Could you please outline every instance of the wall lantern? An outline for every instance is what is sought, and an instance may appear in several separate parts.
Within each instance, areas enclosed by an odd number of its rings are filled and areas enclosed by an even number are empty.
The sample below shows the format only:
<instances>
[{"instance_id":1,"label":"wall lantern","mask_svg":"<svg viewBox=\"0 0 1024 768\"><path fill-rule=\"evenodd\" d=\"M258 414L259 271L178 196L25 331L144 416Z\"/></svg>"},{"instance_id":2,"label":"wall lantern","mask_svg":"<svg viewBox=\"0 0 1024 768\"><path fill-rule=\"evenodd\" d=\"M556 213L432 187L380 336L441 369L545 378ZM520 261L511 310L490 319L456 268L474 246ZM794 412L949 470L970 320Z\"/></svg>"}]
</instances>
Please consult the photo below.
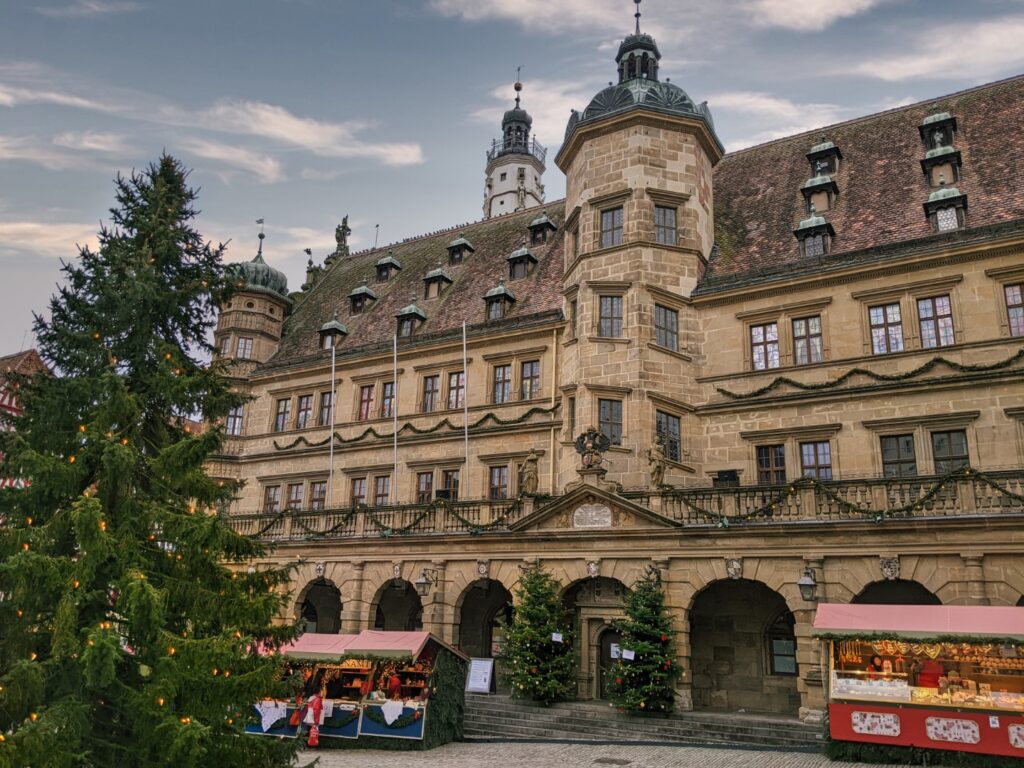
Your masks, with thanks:
<instances>
[{"instance_id":1,"label":"wall lantern","mask_svg":"<svg viewBox=\"0 0 1024 768\"><path fill-rule=\"evenodd\" d=\"M421 573L420 577L415 582L415 586L419 595L424 597L428 595L432 586L438 582L438 569L434 569L424 568Z\"/></svg>"},{"instance_id":2,"label":"wall lantern","mask_svg":"<svg viewBox=\"0 0 1024 768\"><path fill-rule=\"evenodd\" d=\"M817 583L813 569L808 567L804 569L803 574L797 582L802 599L807 602L814 602L816 598Z\"/></svg>"}]
</instances>

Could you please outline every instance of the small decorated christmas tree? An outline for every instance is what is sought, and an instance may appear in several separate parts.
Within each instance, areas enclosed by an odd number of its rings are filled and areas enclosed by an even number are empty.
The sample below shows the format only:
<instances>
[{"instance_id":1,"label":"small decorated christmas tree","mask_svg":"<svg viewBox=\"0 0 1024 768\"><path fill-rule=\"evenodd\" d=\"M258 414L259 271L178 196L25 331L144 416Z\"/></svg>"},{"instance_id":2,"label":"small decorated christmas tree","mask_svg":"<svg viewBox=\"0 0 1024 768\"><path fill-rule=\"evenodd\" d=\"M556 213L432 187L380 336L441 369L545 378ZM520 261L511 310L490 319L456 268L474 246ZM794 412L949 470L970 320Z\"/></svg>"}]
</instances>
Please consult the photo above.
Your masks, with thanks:
<instances>
[{"instance_id":1,"label":"small decorated christmas tree","mask_svg":"<svg viewBox=\"0 0 1024 768\"><path fill-rule=\"evenodd\" d=\"M525 568L516 591L517 604L513 620L508 629L503 657L507 665L507 676L516 698L531 698L546 705L572 697L575 693L577 662L569 618L560 596L560 583L538 565Z\"/></svg>"},{"instance_id":2,"label":"small decorated christmas tree","mask_svg":"<svg viewBox=\"0 0 1024 768\"><path fill-rule=\"evenodd\" d=\"M608 671L607 688L611 699L619 709L636 712L670 713L674 706L674 682L680 673L674 661L675 652L670 617L665 609L665 599L658 570L650 566L644 575L635 585L627 600L626 609L627 618L616 622L615 626L622 636L621 646L624 656L632 652L633 659L621 658Z\"/></svg>"}]
</instances>

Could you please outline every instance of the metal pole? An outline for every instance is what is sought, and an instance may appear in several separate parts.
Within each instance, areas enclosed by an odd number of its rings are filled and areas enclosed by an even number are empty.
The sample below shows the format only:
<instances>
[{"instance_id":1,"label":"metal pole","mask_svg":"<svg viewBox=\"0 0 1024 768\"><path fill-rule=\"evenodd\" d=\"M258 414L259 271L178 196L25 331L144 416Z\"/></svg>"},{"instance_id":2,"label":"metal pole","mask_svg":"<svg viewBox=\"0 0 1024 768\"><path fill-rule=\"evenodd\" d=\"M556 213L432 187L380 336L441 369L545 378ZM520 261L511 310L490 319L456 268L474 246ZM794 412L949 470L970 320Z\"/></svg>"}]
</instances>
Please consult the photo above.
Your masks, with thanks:
<instances>
[{"instance_id":1,"label":"metal pole","mask_svg":"<svg viewBox=\"0 0 1024 768\"><path fill-rule=\"evenodd\" d=\"M467 332L465 320L462 324L462 343L464 384L463 391L464 435L464 440L465 468L466 476L462 484L462 488L468 488L469 474L469 435L468 431L469 423L468 395L469 391L467 344Z\"/></svg>"},{"instance_id":2,"label":"metal pole","mask_svg":"<svg viewBox=\"0 0 1024 768\"><path fill-rule=\"evenodd\" d=\"M328 508L334 509L334 440L336 405L336 337L332 332L331 340L332 338L331 350L332 354L331 367L331 393L330 416L329 453L329 471Z\"/></svg>"},{"instance_id":3,"label":"metal pole","mask_svg":"<svg viewBox=\"0 0 1024 768\"><path fill-rule=\"evenodd\" d=\"M392 502L396 504L398 503L398 412L398 359L397 334L393 336L393 401L392 405L393 425L393 459L394 469L391 493Z\"/></svg>"}]
</instances>

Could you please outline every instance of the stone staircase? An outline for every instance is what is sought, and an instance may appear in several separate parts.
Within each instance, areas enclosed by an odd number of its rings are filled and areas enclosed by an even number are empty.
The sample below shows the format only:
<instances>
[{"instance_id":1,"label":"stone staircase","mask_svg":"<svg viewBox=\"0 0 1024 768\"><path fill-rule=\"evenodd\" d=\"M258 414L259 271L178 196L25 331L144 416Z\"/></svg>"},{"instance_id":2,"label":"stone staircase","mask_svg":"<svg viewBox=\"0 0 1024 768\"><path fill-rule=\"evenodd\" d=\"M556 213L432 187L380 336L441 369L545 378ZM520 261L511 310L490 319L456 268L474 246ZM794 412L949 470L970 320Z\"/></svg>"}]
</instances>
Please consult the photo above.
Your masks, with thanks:
<instances>
[{"instance_id":1,"label":"stone staircase","mask_svg":"<svg viewBox=\"0 0 1024 768\"><path fill-rule=\"evenodd\" d=\"M667 717L644 717L618 713L603 702L562 702L547 708L532 702L513 700L509 696L473 694L467 693L464 737L470 741L505 740L514 739L544 741L640 742L666 744L689 744L781 748L792 750L820 751L822 741L822 726L803 724L798 719L766 715L696 712L677 713Z\"/></svg>"}]
</instances>

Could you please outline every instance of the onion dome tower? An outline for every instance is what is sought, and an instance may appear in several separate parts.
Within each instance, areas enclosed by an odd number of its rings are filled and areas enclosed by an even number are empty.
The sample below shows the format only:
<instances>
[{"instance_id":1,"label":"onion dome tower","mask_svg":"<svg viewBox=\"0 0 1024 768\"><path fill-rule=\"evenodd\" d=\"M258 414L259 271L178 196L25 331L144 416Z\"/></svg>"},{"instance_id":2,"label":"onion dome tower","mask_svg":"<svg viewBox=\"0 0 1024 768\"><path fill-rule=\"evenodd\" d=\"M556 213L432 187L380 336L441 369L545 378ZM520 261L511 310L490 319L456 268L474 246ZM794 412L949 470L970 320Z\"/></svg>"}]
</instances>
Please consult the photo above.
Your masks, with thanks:
<instances>
[{"instance_id":1,"label":"onion dome tower","mask_svg":"<svg viewBox=\"0 0 1024 768\"><path fill-rule=\"evenodd\" d=\"M235 281L235 292L225 305L221 307L215 332L215 343L219 359L235 361L232 370L233 375L244 375L256 365L269 359L276 350L282 334L283 323L293 303L288 294L287 278L282 272L268 265L263 258L262 248L265 237L260 219L257 223L261 224L258 253L251 261L227 265L228 276Z\"/></svg>"},{"instance_id":2,"label":"onion dome tower","mask_svg":"<svg viewBox=\"0 0 1024 768\"><path fill-rule=\"evenodd\" d=\"M542 178L545 168L546 149L530 135L533 119L520 103L523 86L519 80L513 85L516 93L514 108L505 112L502 122L502 137L493 141L487 156L486 174L483 211L485 218L521 210L544 203L544 189Z\"/></svg>"}]
</instances>

